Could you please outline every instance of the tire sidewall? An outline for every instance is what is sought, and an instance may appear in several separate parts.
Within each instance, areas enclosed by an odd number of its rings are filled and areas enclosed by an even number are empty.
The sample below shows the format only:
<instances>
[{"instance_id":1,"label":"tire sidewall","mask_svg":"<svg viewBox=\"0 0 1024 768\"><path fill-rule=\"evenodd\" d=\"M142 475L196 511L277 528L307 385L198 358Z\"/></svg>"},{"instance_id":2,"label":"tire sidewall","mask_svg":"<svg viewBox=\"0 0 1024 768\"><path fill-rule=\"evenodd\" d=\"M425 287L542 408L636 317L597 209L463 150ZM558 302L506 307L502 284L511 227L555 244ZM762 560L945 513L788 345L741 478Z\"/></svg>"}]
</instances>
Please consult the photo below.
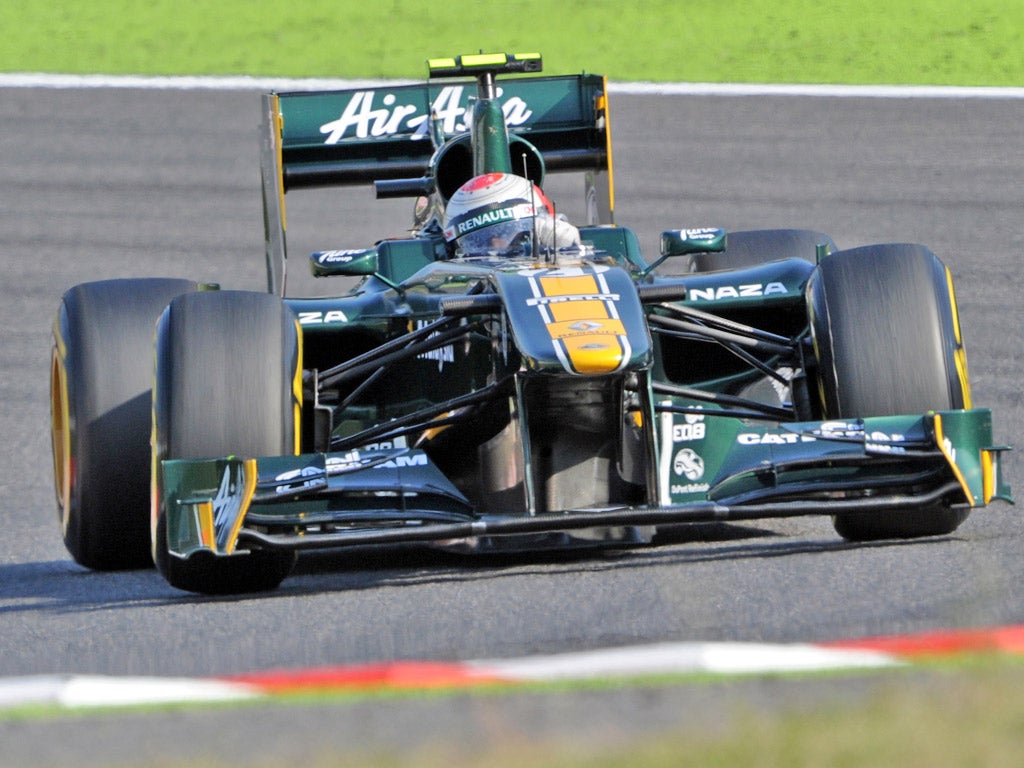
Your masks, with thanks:
<instances>
[{"instance_id":1,"label":"tire sidewall","mask_svg":"<svg viewBox=\"0 0 1024 768\"><path fill-rule=\"evenodd\" d=\"M827 419L852 419L970 408L970 390L952 280L947 268L927 249L919 245L893 244L864 247L836 253L821 261L808 282L807 297L810 326L817 364L822 416ZM929 508L882 515L836 515L833 519L835 529L842 537L856 541L951 534L969 516L969 509L942 503Z\"/></svg>"},{"instance_id":2,"label":"tire sidewall","mask_svg":"<svg viewBox=\"0 0 1024 768\"><path fill-rule=\"evenodd\" d=\"M158 314L175 295L196 290L196 283L171 277L101 281L75 286L63 295L55 321L51 357L51 434L58 513L65 545L77 563L96 569L121 569L151 565L149 541L149 472L150 402L152 382L153 331Z\"/></svg>"}]
</instances>

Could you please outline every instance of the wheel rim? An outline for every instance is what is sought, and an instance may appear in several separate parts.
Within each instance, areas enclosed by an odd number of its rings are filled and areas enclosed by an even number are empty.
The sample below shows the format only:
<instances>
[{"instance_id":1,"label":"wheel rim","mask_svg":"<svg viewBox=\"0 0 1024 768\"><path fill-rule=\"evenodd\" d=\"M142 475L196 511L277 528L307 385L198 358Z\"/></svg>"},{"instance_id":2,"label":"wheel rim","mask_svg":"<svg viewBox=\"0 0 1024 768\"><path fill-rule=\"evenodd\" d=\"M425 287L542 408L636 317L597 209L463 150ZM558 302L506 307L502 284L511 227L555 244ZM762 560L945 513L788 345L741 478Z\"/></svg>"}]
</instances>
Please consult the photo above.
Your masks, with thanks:
<instances>
[{"instance_id":1,"label":"wheel rim","mask_svg":"<svg viewBox=\"0 0 1024 768\"><path fill-rule=\"evenodd\" d=\"M51 427L54 477L57 496L58 511L63 533L67 533L70 518L72 474L71 443L68 419L68 399L66 371L59 350L55 347L52 354L51 375Z\"/></svg>"}]
</instances>

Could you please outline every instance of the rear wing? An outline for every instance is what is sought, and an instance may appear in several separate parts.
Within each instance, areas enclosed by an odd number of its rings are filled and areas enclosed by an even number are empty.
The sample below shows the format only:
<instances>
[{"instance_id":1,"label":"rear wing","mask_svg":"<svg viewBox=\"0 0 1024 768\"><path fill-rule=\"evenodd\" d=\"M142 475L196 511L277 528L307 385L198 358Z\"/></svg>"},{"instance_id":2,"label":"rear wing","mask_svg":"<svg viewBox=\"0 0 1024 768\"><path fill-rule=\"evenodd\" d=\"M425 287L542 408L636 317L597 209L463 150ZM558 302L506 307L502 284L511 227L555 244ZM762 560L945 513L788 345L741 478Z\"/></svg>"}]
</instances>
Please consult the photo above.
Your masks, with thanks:
<instances>
[{"instance_id":1,"label":"rear wing","mask_svg":"<svg viewBox=\"0 0 1024 768\"><path fill-rule=\"evenodd\" d=\"M419 180L421 184L401 187L438 195L443 203L452 191L473 175L467 124L476 87L470 80L345 89L338 91L265 94L262 101L261 166L269 291L281 294L286 250L285 194L295 189ZM498 90L512 146L513 166L523 163L524 174L541 184L545 172L584 172L588 224L613 224L614 201L611 142L605 77L585 74L571 76L525 77L500 80Z\"/></svg>"}]
</instances>

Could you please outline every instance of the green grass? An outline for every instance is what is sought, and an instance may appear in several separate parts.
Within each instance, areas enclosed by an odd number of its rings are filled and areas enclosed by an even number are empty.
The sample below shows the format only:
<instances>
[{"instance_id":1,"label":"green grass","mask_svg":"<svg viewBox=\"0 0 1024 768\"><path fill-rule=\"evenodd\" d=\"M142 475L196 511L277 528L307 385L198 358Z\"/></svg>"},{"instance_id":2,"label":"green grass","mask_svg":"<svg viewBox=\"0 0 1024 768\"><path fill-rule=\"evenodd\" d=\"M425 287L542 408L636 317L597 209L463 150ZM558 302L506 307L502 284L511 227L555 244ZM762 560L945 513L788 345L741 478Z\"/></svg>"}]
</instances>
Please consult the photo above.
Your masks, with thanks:
<instances>
[{"instance_id":1,"label":"green grass","mask_svg":"<svg viewBox=\"0 0 1024 768\"><path fill-rule=\"evenodd\" d=\"M778 712L757 711L739 705L733 716L708 732L682 727L678 732L632 741L619 746L591 745L575 740L551 742L526 736L497 743L483 754L440 745L409 762L378 754L349 765L412 765L418 768L512 768L526 764L538 768L802 768L960 768L1018 768L1024 748L1024 667L1018 661L998 662L991 658L969 660L963 665L927 665L923 671L882 673L879 685L862 700L793 708L780 700ZM311 768L337 765L329 755L320 762L313 761Z\"/></svg>"},{"instance_id":2,"label":"green grass","mask_svg":"<svg viewBox=\"0 0 1024 768\"><path fill-rule=\"evenodd\" d=\"M519 0L507 3L460 0L442 2L289 0L283 3L260 0L56 0L41 2L20 1L0 3L0 71L132 74L238 74L276 76L422 78L425 58L484 50L541 51L548 72L587 71L604 73L614 80L895 84L1024 85L1024 4L1018 0L891 0L849 0L843 4L804 0L654 0L631 3L620 0Z\"/></svg>"}]
</instances>

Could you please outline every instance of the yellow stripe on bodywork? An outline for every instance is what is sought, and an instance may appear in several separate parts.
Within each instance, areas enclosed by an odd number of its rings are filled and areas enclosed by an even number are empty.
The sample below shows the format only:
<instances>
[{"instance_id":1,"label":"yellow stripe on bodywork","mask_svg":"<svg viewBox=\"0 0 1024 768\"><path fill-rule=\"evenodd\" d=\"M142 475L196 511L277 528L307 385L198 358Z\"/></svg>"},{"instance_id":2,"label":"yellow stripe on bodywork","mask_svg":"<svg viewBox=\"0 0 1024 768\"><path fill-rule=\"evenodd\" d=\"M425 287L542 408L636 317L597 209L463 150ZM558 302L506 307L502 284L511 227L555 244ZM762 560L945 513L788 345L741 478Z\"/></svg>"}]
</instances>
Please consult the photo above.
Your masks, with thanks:
<instances>
[{"instance_id":1,"label":"yellow stripe on bodywork","mask_svg":"<svg viewBox=\"0 0 1024 768\"><path fill-rule=\"evenodd\" d=\"M960 382L964 404L964 409L971 409L972 403L965 348L962 340L960 323L952 276L950 270L946 267L946 276L951 309L951 317L954 329L956 347L954 355L954 360Z\"/></svg>"},{"instance_id":2,"label":"yellow stripe on bodywork","mask_svg":"<svg viewBox=\"0 0 1024 768\"><path fill-rule=\"evenodd\" d=\"M597 112L603 115L604 119L608 182L610 223L614 224L615 197L614 188L614 174L612 148L612 133L609 104L607 95L608 91L607 77L602 77L602 93L597 99Z\"/></svg>"},{"instance_id":3,"label":"yellow stripe on bodywork","mask_svg":"<svg viewBox=\"0 0 1024 768\"><path fill-rule=\"evenodd\" d=\"M243 463L244 486L238 512L228 536L225 548L225 553L230 555L235 551L238 535L251 503L257 484L257 459L245 459Z\"/></svg>"},{"instance_id":4,"label":"yellow stripe on bodywork","mask_svg":"<svg viewBox=\"0 0 1024 768\"><path fill-rule=\"evenodd\" d=\"M302 384L304 341L303 332L300 324L296 318L295 323L295 329L297 341L297 352L292 386L294 417L294 455L299 455L301 451L301 412L303 400L303 388Z\"/></svg>"},{"instance_id":5,"label":"yellow stripe on bodywork","mask_svg":"<svg viewBox=\"0 0 1024 768\"><path fill-rule=\"evenodd\" d=\"M216 543L213 514L213 507L211 501L205 501L196 505L197 523L201 544L205 547L215 551Z\"/></svg>"},{"instance_id":6,"label":"yellow stripe on bodywork","mask_svg":"<svg viewBox=\"0 0 1024 768\"><path fill-rule=\"evenodd\" d=\"M545 297L598 294L598 285L594 276L589 274L576 276L559 276L541 277L539 281Z\"/></svg>"},{"instance_id":7,"label":"yellow stripe on bodywork","mask_svg":"<svg viewBox=\"0 0 1024 768\"><path fill-rule=\"evenodd\" d=\"M275 93L271 98L272 127L274 140L275 164L275 169L277 176L277 180L282 231L287 231L283 152L283 117L280 107L280 97Z\"/></svg>"},{"instance_id":8,"label":"yellow stripe on bodywork","mask_svg":"<svg viewBox=\"0 0 1024 768\"><path fill-rule=\"evenodd\" d=\"M549 323L546 327L552 339L564 340L574 338L611 336L616 337L625 336L626 332L623 323L616 319L586 319L580 320Z\"/></svg>"},{"instance_id":9,"label":"yellow stripe on bodywork","mask_svg":"<svg viewBox=\"0 0 1024 768\"><path fill-rule=\"evenodd\" d=\"M934 432L937 444L940 450L946 459L963 491L967 502L973 506L975 503L975 499L963 474L956 462L950 448L950 444L945 437L942 425L942 418L940 414L936 413L933 418Z\"/></svg>"},{"instance_id":10,"label":"yellow stripe on bodywork","mask_svg":"<svg viewBox=\"0 0 1024 768\"><path fill-rule=\"evenodd\" d=\"M589 334L559 339L555 342L562 345L576 372L583 374L598 374L614 372L621 367L625 352L619 337L606 334Z\"/></svg>"},{"instance_id":11,"label":"yellow stripe on bodywork","mask_svg":"<svg viewBox=\"0 0 1024 768\"><path fill-rule=\"evenodd\" d=\"M603 300L578 300L569 302L556 303L549 306L549 312L554 322L569 322L603 317L607 313Z\"/></svg>"},{"instance_id":12,"label":"yellow stripe on bodywork","mask_svg":"<svg viewBox=\"0 0 1024 768\"><path fill-rule=\"evenodd\" d=\"M566 297L566 301L553 301L546 304L549 319L546 328L554 344L561 349L574 371L583 374L597 374L614 372L624 365L627 347L625 326L614 314L613 298L605 296L595 276L590 274L571 276L548 276L537 279L544 298Z\"/></svg>"},{"instance_id":13,"label":"yellow stripe on bodywork","mask_svg":"<svg viewBox=\"0 0 1024 768\"><path fill-rule=\"evenodd\" d=\"M983 501L986 506L995 495L995 468L993 458L993 452L988 450L982 450L981 454Z\"/></svg>"}]
</instances>

